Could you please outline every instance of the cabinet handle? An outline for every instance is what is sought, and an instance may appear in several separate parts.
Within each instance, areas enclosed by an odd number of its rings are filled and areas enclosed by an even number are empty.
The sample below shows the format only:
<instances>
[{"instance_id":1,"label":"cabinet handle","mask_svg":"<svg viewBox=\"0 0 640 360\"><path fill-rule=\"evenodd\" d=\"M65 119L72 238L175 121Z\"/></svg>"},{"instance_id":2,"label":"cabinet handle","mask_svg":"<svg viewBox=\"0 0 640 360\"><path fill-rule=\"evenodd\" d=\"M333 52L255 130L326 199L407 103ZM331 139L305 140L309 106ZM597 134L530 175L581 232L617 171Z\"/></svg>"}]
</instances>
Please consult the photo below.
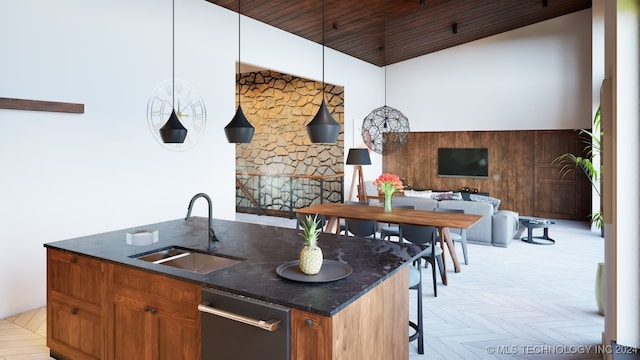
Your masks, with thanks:
<instances>
[{"instance_id":1,"label":"cabinet handle","mask_svg":"<svg viewBox=\"0 0 640 360\"><path fill-rule=\"evenodd\" d=\"M198 306L198 310L206 313L219 316L228 319L236 321L253 326L269 331L273 331L277 330L280 326L280 321L276 320L263 320L255 319L216 308L200 304Z\"/></svg>"},{"instance_id":2,"label":"cabinet handle","mask_svg":"<svg viewBox=\"0 0 640 360\"><path fill-rule=\"evenodd\" d=\"M70 261L70 262L74 264L77 263L77 259L76 257L72 257Z\"/></svg>"},{"instance_id":3,"label":"cabinet handle","mask_svg":"<svg viewBox=\"0 0 640 360\"><path fill-rule=\"evenodd\" d=\"M152 313L150 314L156 314L157 310L156 308L151 308L150 312Z\"/></svg>"},{"instance_id":4,"label":"cabinet handle","mask_svg":"<svg viewBox=\"0 0 640 360\"><path fill-rule=\"evenodd\" d=\"M70 313L73 315L77 314L78 310L78 309L74 307L74 309L73 307L70 311Z\"/></svg>"},{"instance_id":5,"label":"cabinet handle","mask_svg":"<svg viewBox=\"0 0 640 360\"><path fill-rule=\"evenodd\" d=\"M146 305L145 305L143 309L144 312L148 312L150 309L150 307Z\"/></svg>"},{"instance_id":6,"label":"cabinet handle","mask_svg":"<svg viewBox=\"0 0 640 360\"><path fill-rule=\"evenodd\" d=\"M313 320L309 319L305 320L305 325L308 327L312 327L313 325Z\"/></svg>"}]
</instances>

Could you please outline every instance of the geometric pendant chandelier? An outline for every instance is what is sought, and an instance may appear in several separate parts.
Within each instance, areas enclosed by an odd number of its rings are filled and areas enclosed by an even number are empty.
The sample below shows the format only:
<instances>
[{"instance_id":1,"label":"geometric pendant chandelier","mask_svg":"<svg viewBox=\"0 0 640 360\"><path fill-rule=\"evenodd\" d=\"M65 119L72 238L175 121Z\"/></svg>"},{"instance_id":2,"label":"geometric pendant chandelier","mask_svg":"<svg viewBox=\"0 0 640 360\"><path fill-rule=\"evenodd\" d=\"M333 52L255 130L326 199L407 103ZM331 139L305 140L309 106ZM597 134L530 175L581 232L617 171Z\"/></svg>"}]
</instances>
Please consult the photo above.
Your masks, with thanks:
<instances>
[{"instance_id":1,"label":"geometric pendant chandelier","mask_svg":"<svg viewBox=\"0 0 640 360\"><path fill-rule=\"evenodd\" d=\"M380 154L388 154L398 149L408 141L409 130L409 122L406 116L400 111L392 107L386 105L386 52L387 48L386 29L386 0L385 3L384 34L385 38L383 47L384 51L384 89L385 105L375 109L368 114L363 121L361 133L365 144L373 151Z\"/></svg>"},{"instance_id":2,"label":"geometric pendant chandelier","mask_svg":"<svg viewBox=\"0 0 640 360\"><path fill-rule=\"evenodd\" d=\"M410 131L407 117L398 110L389 106L385 105L375 109L364 119L362 127L362 136L365 143L372 151L383 155L393 152L405 144L408 140L408 136Z\"/></svg>"}]
</instances>

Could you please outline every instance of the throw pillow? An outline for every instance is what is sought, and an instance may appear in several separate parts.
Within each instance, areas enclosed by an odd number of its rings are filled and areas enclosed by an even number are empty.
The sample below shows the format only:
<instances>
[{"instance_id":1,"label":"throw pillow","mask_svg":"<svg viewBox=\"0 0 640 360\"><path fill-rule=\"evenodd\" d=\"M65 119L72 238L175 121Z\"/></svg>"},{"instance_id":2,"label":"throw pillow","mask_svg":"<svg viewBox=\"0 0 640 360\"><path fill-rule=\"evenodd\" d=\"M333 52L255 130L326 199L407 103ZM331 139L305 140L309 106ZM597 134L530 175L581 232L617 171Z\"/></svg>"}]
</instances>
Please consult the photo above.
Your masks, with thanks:
<instances>
[{"instance_id":1,"label":"throw pillow","mask_svg":"<svg viewBox=\"0 0 640 360\"><path fill-rule=\"evenodd\" d=\"M462 195L462 194L458 192L456 193L450 192L447 192L443 193L433 193L432 198L432 199L440 201L441 200L463 200Z\"/></svg>"},{"instance_id":2,"label":"throw pillow","mask_svg":"<svg viewBox=\"0 0 640 360\"><path fill-rule=\"evenodd\" d=\"M499 211L498 209L501 202L501 200L499 199L487 196L475 194L470 194L468 198L472 201L483 202L491 204L493 206L494 214L498 212Z\"/></svg>"},{"instance_id":3,"label":"throw pillow","mask_svg":"<svg viewBox=\"0 0 640 360\"><path fill-rule=\"evenodd\" d=\"M432 194L431 190L422 191L410 190L405 190L404 192L404 196L408 197L425 198L431 199L432 198Z\"/></svg>"}]
</instances>

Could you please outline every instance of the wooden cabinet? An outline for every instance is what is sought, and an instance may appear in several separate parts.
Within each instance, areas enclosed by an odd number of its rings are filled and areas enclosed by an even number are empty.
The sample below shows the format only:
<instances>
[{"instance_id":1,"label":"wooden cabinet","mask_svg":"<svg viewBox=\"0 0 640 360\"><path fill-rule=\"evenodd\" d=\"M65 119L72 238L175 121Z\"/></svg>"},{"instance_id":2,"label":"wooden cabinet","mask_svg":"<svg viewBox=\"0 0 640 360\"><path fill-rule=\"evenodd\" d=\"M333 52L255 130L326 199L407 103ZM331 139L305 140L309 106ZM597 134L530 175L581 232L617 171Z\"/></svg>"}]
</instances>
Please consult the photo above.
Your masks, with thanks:
<instances>
[{"instance_id":1,"label":"wooden cabinet","mask_svg":"<svg viewBox=\"0 0 640 360\"><path fill-rule=\"evenodd\" d=\"M173 279L63 251L47 249L47 344L53 356L59 359L167 359L176 360L181 359L200 360L200 321L197 306L200 302L200 286Z\"/></svg>"},{"instance_id":2,"label":"wooden cabinet","mask_svg":"<svg viewBox=\"0 0 640 360\"><path fill-rule=\"evenodd\" d=\"M408 359L408 332L408 307L399 304L409 304L408 269L405 267L373 289L331 317L325 317L295 309L291 309L291 359L319 360L342 359ZM406 318L407 322L397 321Z\"/></svg>"},{"instance_id":3,"label":"wooden cabinet","mask_svg":"<svg viewBox=\"0 0 640 360\"><path fill-rule=\"evenodd\" d=\"M106 295L105 276L105 265L100 261L66 252L47 249L47 346L51 349L51 354L60 358L87 359L106 359L105 344L106 335L104 330L105 318L103 300Z\"/></svg>"},{"instance_id":4,"label":"wooden cabinet","mask_svg":"<svg viewBox=\"0 0 640 360\"><path fill-rule=\"evenodd\" d=\"M200 286L120 266L113 266L113 359L156 359L187 360L200 359L200 316L197 307L200 302Z\"/></svg>"}]
</instances>

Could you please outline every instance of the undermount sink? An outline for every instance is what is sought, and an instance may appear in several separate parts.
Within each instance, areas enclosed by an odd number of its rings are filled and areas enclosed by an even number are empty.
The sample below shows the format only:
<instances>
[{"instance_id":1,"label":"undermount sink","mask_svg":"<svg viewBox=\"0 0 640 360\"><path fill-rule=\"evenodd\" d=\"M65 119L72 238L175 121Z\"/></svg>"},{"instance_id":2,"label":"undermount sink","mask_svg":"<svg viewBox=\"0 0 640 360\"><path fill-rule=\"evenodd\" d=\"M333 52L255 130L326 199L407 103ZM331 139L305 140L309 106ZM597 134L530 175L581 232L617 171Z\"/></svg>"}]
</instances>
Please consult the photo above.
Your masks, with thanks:
<instances>
[{"instance_id":1,"label":"undermount sink","mask_svg":"<svg viewBox=\"0 0 640 360\"><path fill-rule=\"evenodd\" d=\"M233 265L243 260L226 256L209 254L175 246L161 249L151 252L130 256L145 261L177 268L201 274L206 274Z\"/></svg>"}]
</instances>

